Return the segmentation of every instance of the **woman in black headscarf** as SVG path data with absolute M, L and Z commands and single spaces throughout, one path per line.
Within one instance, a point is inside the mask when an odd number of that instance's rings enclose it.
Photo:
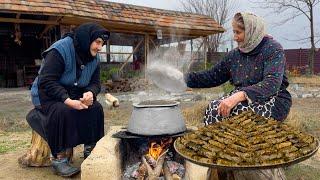
M 85 158 L 89 155 L 95 144 L 104 134 L 104 116 L 103 109 L 100 103 L 96 101 L 96 97 L 100 90 L 100 69 L 97 54 L 102 48 L 111 34 L 101 26 L 93 23 L 87 23 L 78 27 L 73 34 L 69 33 L 63 38 L 51 45 L 43 54 L 44 61 L 41 67 L 39 75 L 35 81 L 32 88 L 32 100 L 34 104 L 46 117 L 43 123 L 45 137 L 50 147 L 53 157 L 52 166 L 56 173 L 62 176 L 71 176 L 78 173 L 81 170 L 70 165 L 66 156 L 66 151 L 80 144 L 84 144 L 84 154 Z

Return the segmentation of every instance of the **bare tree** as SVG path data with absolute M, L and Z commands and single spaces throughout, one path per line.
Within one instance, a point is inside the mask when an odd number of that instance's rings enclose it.
M 181 3 L 184 10 L 184 11 L 194 13 L 205 15 L 206 15 L 212 18 L 219 24 L 223 26 L 227 23 L 230 18 L 230 13 L 235 7 L 235 0 L 180 0 L 180 4 Z M 223 39 L 224 34 L 220 33 L 219 34 L 213 35 L 208 37 L 208 51 L 211 52 L 217 52 L 218 49 Z
M 314 9 L 316 5 L 320 2 L 320 0 L 258 0 L 260 1 L 255 1 L 253 2 L 258 3 L 261 8 L 266 9 L 270 9 L 275 13 L 279 15 L 285 15 L 285 18 L 281 21 L 281 25 L 289 21 L 294 19 L 299 16 L 304 16 L 308 19 L 309 23 L 310 31 L 310 36 L 306 38 L 300 39 L 301 40 L 309 39 L 311 44 L 310 53 L 308 61 L 309 66 L 310 70 L 310 74 L 314 74 L 314 62 L 316 49 L 315 44 L 317 43 L 315 40 L 314 16 Z

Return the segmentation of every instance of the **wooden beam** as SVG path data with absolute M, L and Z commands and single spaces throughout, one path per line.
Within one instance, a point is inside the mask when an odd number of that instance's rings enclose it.
M 120 74 L 122 70 L 128 62 L 131 57 L 138 49 L 142 43 L 143 42 L 143 38 L 138 44 L 133 51 L 129 56 L 124 63 L 120 68 L 119 71 Z
M 59 25 L 59 23 L 55 21 L 51 21 L 39 20 L 23 19 L 8 18 L 4 18 L 0 17 L 0 22 L 5 22 L 14 23 L 23 24 L 21 23 L 26 24 L 46 24 L 55 25 Z
M 139 24 L 123 22 L 108 20 L 95 19 L 95 21 L 99 23 L 109 30 L 109 31 L 116 32 L 126 32 L 139 34 L 143 34 L 156 35 L 156 33 L 154 25 Z M 224 29 L 220 28 L 212 29 L 197 29 L 179 28 L 175 28 L 166 26 L 166 27 L 161 26 L 163 37 L 168 36 L 168 37 L 172 36 L 172 30 L 176 31 L 179 35 L 184 36 L 190 36 L 197 37 L 210 35 L 224 32 Z M 65 17 L 61 23 L 64 24 L 72 24 L 79 25 L 86 22 L 91 21 L 92 21 L 92 18 L 79 17 L 69 16 L 65 16 Z
M 42 38 L 46 32 L 50 30 L 51 28 L 55 26 L 56 25 L 49 24 L 47 25 L 46 25 L 45 29 L 39 34 L 39 38 Z M 58 24 L 60 22 L 63 17 L 64 16 L 59 16 L 61 17 L 58 17 L 54 19 L 52 18 L 54 17 L 49 17 L 49 19 L 47 20 L 52 21 L 56 21 Z
M 150 40 L 153 45 L 156 50 L 158 47 L 153 40 L 153 39 L 150 38 Z

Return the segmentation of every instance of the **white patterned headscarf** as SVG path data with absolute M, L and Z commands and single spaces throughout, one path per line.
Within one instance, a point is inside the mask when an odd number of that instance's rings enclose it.
M 247 53 L 251 51 L 256 47 L 260 44 L 259 43 L 263 40 L 263 38 L 266 34 L 265 27 L 265 23 L 263 19 L 262 18 L 251 13 L 241 13 L 242 16 L 244 21 L 245 33 L 244 43 L 242 43 L 239 47 L 240 51 Z

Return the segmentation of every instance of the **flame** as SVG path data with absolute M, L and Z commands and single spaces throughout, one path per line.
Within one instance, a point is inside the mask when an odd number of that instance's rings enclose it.
M 159 145 L 156 141 L 151 142 L 148 153 L 148 155 L 152 157 L 156 160 L 158 160 L 158 159 L 163 152 L 169 147 L 172 142 L 172 138 L 163 138 L 165 139 L 161 139 L 161 141 Z

